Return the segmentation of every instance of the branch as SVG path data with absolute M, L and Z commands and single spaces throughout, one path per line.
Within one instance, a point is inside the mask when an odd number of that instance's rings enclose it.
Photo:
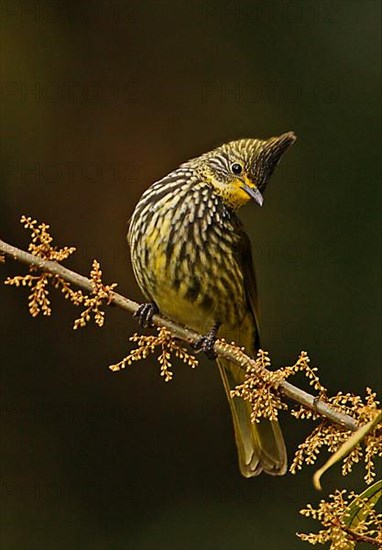
M 78 287 L 89 292 L 93 290 L 90 279 L 64 267 L 57 262 L 45 260 L 6 243 L 0 239 L 0 253 L 14 260 L 56 275 Z M 318 414 L 350 431 L 356 431 L 358 427 L 356 420 L 348 415 L 339 412 L 322 400 L 298 388 L 287 381 L 282 381 L 277 388 L 283 395 Z M 245 370 L 250 363 L 255 361 L 238 348 L 222 340 L 217 340 L 215 344 L 214 349 L 217 355 L 229 360 Z M 166 318 L 156 314 L 152 320 L 155 325 L 164 326 L 176 337 L 190 344 L 195 342 L 199 338 L 199 334 Z M 110 303 L 130 313 L 134 313 L 140 305 L 116 292 L 111 292 Z
M 356 542 L 369 544 L 377 547 L 380 548 L 380 542 L 376 539 L 372 537 L 368 536 L 364 534 L 358 533 L 354 531 L 350 528 L 346 526 L 341 523 L 339 526 L 342 530 L 349 534 L 352 539 Z

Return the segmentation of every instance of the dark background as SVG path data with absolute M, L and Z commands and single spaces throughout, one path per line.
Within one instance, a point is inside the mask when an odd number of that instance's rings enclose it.
M 23 213 L 50 224 L 57 243 L 77 246 L 78 252 L 65 264 L 87 275 L 93 258 L 101 260 L 106 282 L 118 282 L 121 293 L 140 301 L 141 296 L 134 281 L 125 240 L 127 222 L 144 188 L 184 161 L 229 140 L 242 137 L 267 137 L 294 129 L 299 139 L 282 161 L 267 191 L 263 209 L 250 205 L 241 212 L 253 244 L 262 311 L 263 347 L 270 351 L 275 367 L 293 362 L 302 348 L 308 351 L 330 391 L 364 392 L 366 386 L 380 389 L 379 157 L 380 9 L 378 1 L 285 1 L 217 2 L 213 1 L 67 2 L 2 2 L 2 126 L 1 237 L 12 244 L 27 248 L 28 235 L 17 222 Z M 300 508 L 320 498 L 311 485 L 312 467 L 281 479 L 264 476 L 247 481 L 239 475 L 229 412 L 215 365 L 203 359 L 196 372 L 179 365 L 173 382 L 165 385 L 152 358 L 116 375 L 106 367 L 122 358 L 130 347 L 128 338 L 138 327 L 125 312 L 108 309 L 104 330 L 91 326 L 73 333 L 71 326 L 78 311 L 52 292 L 53 317 L 32 319 L 27 311 L 27 290 L 1 287 L 2 456 L 2 547 L 6 549 L 225 549 L 260 550 L 306 548 L 293 533 L 316 527 L 297 513 Z M 283 415 L 282 420 L 290 456 L 312 426 Z M 335 467 L 324 479 L 325 495 L 336 487 L 362 488 L 362 468 L 350 479 L 343 479 Z M 2 269 L 4 276 L 26 272 L 24 268 L 9 261 Z

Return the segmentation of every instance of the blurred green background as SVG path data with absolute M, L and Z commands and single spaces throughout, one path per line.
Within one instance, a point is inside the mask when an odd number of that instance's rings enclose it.
M 93 258 L 100 259 L 106 282 L 118 281 L 120 291 L 137 300 L 142 299 L 133 277 L 125 237 L 127 222 L 143 190 L 182 162 L 233 138 L 266 137 L 294 129 L 299 139 L 280 164 L 267 191 L 263 209 L 248 205 L 241 214 L 252 240 L 260 294 L 264 348 L 270 351 L 275 367 L 293 362 L 302 348 L 308 351 L 330 391 L 364 392 L 366 385 L 380 390 L 379 150 L 380 4 L 376 1 L 131 1 L 34 1 L 2 3 L 1 105 L 2 119 L 1 237 L 19 247 L 27 247 L 28 235 L 17 222 L 23 213 L 50 224 L 57 243 L 77 246 L 78 252 L 65 264 L 87 275 Z M 263 476 L 247 481 L 239 475 L 229 412 L 215 364 L 204 360 L 196 372 L 180 365 L 172 383 L 164 384 L 152 359 L 114 375 L 106 367 L 124 357 L 130 347 L 128 338 L 138 327 L 124 312 L 108 309 L 104 330 L 91 327 L 73 333 L 71 326 L 78 312 L 60 296 L 53 295 L 53 317 L 32 319 L 27 311 L 27 291 L 1 287 L 2 460 L 1 464 L 2 548 L 9 550 L 94 549 L 170 550 L 175 549 L 261 550 L 307 548 L 293 534 L 314 527 L 297 513 L 303 505 L 320 500 L 311 483 L 312 468 L 280 479 Z M 312 426 L 282 415 L 290 456 Z M 363 487 L 361 467 L 351 479 L 343 479 L 336 468 L 325 476 L 324 491 L 344 486 Z M 1 268 L 4 276 L 25 272 L 24 268 L 9 261 Z

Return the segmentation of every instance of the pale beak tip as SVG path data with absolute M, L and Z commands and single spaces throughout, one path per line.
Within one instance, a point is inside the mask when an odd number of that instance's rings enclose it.
M 264 201 L 263 196 L 260 191 L 256 188 L 252 188 L 247 185 L 244 185 L 244 189 L 249 196 L 260 206 L 262 206 Z

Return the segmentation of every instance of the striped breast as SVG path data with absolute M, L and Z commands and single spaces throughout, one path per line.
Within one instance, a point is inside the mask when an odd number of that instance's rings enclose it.
M 211 188 L 193 169 L 180 168 L 154 184 L 144 193 L 133 214 L 129 228 L 128 236 L 134 272 L 141 289 L 149 300 L 154 300 L 162 313 L 199 331 L 207 331 L 216 320 L 235 327 L 243 319 L 246 309 L 246 301 L 240 255 L 241 223 L 233 212 L 229 210 Z

